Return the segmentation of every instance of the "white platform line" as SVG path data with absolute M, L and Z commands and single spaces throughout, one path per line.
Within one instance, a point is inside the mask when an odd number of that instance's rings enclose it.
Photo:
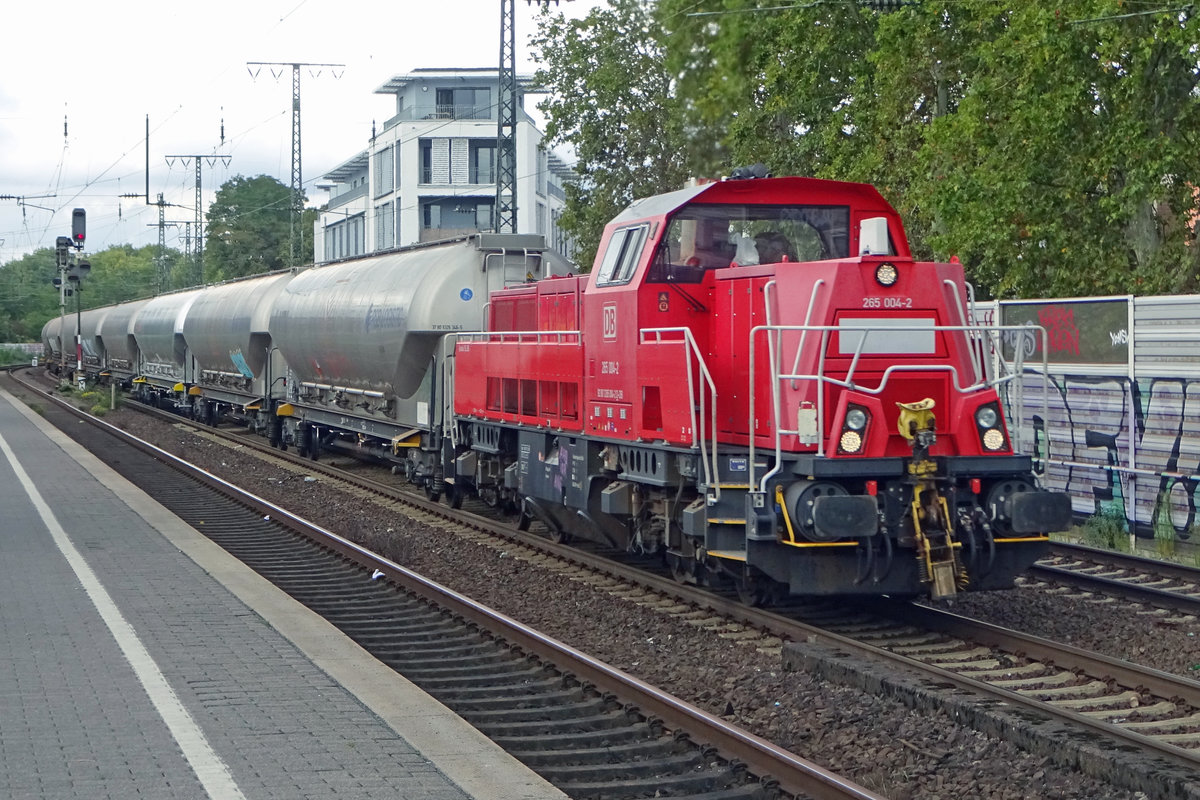
M 109 594 L 69 538 L 7 442 L 0 432 L 0 448 L 63 555 L 70 565 L 127 659 L 156 709 L 166 724 L 208 795 L 219 800 L 245 800 L 243 795 L 225 764 L 212 748 L 193 718 L 180 701 L 132 627 L 125 619 Z

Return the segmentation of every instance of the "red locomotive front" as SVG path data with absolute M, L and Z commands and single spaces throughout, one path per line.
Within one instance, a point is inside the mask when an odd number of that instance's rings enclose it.
M 492 294 L 487 333 L 460 335 L 454 352 L 453 424 L 446 451 L 445 472 L 456 493 L 472 491 L 544 521 L 557 536 L 590 538 L 621 549 L 663 554 L 680 580 L 731 580 L 748 601 L 785 595 L 873 594 L 950 596 L 960 589 L 1002 588 L 1047 549 L 1047 533 L 1069 525 L 1070 497 L 1036 489 L 1029 456 L 1015 454 L 997 389 L 1014 374 L 994 375 L 989 338 L 999 331 L 971 325 L 969 293 L 960 264 L 913 262 L 900 218 L 870 186 L 802 178 L 765 178 L 705 184 L 639 201 L 608 225 L 590 276 L 552 279 Z

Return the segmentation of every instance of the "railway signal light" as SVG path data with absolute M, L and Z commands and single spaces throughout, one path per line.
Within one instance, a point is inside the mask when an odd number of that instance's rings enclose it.
M 71 237 L 59 236 L 56 240 L 56 264 L 60 269 L 66 267 L 68 260 L 68 254 L 71 243 Z
M 72 213 L 72 239 L 76 248 L 82 249 L 86 234 L 86 211 L 82 208 L 75 208 Z

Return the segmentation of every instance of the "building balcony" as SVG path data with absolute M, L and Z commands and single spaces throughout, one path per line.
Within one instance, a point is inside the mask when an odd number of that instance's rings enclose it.
M 429 104 L 425 104 L 406 108 L 398 114 L 384 122 L 384 131 L 401 122 L 431 120 L 454 120 L 481 121 L 496 120 L 494 106 Z
M 356 199 L 367 196 L 367 185 L 364 184 L 330 197 L 327 208 L 331 210 L 347 204 Z

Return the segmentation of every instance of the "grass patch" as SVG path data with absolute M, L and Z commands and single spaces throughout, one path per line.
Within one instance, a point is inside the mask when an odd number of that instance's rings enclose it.
M 1127 521 L 1122 511 L 1113 509 L 1105 509 L 1090 517 L 1080 528 L 1082 543 L 1092 547 L 1126 553 L 1130 551 L 1129 534 Z

